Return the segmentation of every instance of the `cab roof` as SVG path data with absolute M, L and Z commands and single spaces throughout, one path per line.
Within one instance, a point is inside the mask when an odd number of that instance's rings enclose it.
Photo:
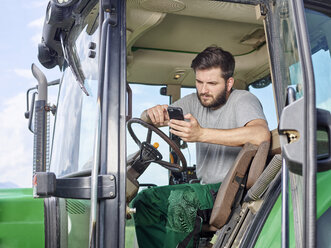
M 269 71 L 268 56 L 265 39 L 263 21 L 257 18 L 257 6 L 250 4 L 242 4 L 227 2 L 200 0 L 127 0 L 127 48 L 128 60 L 127 78 L 129 82 L 149 84 L 179 84 L 183 86 L 194 87 L 195 83 L 194 73 L 190 66 L 193 58 L 208 46 L 215 45 L 219 46 L 233 54 L 236 62 L 235 77 L 235 88 L 246 89 L 249 84 L 268 75 Z

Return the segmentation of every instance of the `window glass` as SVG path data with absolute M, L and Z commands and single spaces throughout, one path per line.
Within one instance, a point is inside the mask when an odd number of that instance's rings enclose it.
M 258 98 L 262 105 L 264 113 L 268 123 L 269 130 L 271 130 L 276 129 L 278 124 L 275 106 L 275 103 L 273 93 L 273 88 L 271 83 L 271 79 L 272 78 L 268 77 L 262 80 L 264 80 L 265 81 L 263 85 L 255 83 L 249 85 L 248 90 L 252 93 Z M 259 85 L 263 86 L 261 87 L 257 86 Z
M 324 159 L 328 157 L 329 155 L 329 136 L 327 131 L 325 130 L 317 130 L 317 158 L 320 159 Z
M 187 143 L 187 148 L 183 149 L 182 148 L 182 153 L 183 153 L 187 161 L 187 166 L 189 166 L 191 167 L 196 165 L 196 144 L 191 142 Z M 181 88 L 181 97 L 194 93 L 196 93 L 196 88 Z
M 314 72 L 315 81 L 316 97 L 316 107 L 324 110 L 331 111 L 331 60 L 330 51 L 329 47 L 331 46 L 331 32 L 330 28 L 331 22 L 331 18 L 328 16 L 318 12 L 309 9 L 305 9 L 305 14 L 306 14 L 310 45 L 311 46 L 312 60 Z M 317 148 L 318 158 L 327 158 L 329 149 L 328 135 L 326 131 L 320 130 L 317 133 Z
M 160 90 L 162 86 L 149 86 L 137 84 L 130 84 L 132 92 L 132 116 L 140 118 L 141 113 L 145 110 L 158 104 L 169 104 L 169 97 L 160 95 Z M 138 179 L 139 183 L 150 183 L 158 185 L 168 185 L 168 170 L 155 163 L 151 163 L 144 173 Z M 164 141 L 153 132 L 151 142 L 152 144 L 156 142 L 159 143 L 158 149 L 161 153 L 163 157 L 163 160 L 169 161 L 169 147 L 165 141 Z M 133 130 L 141 142 L 146 140 L 147 134 L 147 129 L 138 124 L 133 124 L 132 127 Z M 139 148 L 133 140 L 127 131 L 127 157 L 139 150 Z M 168 127 L 161 127 L 161 131 L 168 135 L 169 131 Z
M 287 0 L 277 1 L 275 8 L 275 17 L 276 25 L 279 29 L 280 36 L 280 40 L 279 49 L 282 51 L 279 55 L 279 60 L 281 68 L 282 88 L 283 96 L 285 100 L 286 98 L 287 87 L 293 87 L 296 92 L 296 99 L 303 97 L 302 76 L 302 71 L 301 64 L 297 61 L 299 61 L 298 49 L 297 44 L 297 39 L 295 33 L 293 19 L 292 15 L 289 13 L 293 13 L 291 3 Z
M 300 63 L 296 63 L 289 66 L 290 82 L 290 84 L 291 86 L 288 87 L 292 87 L 295 90 L 296 94 L 296 99 L 298 99 L 302 97 L 303 95 L 303 80 L 301 68 L 301 64 Z
M 317 222 L 317 238 L 316 236 L 317 243 L 317 247 L 319 248 L 330 247 L 331 241 L 330 229 L 331 227 L 331 208 L 327 208 L 329 209 L 321 216 L 320 217 Z
M 98 34 L 97 30 L 98 26 L 97 18 L 98 12 L 98 5 L 95 5 L 93 9 L 83 18 L 76 17 L 80 20 L 68 37 L 69 43 L 67 47 L 69 52 L 68 60 L 75 63 L 74 67 L 78 70 L 85 88 L 88 94 L 85 94 L 77 80 L 77 73 L 73 74 L 73 64 L 69 65 L 65 63 L 63 71 L 63 76 L 60 85 L 53 138 L 50 170 L 55 173 L 57 177 L 61 177 L 73 173 L 81 172 L 86 170 L 89 173 L 93 163 L 94 151 L 94 146 L 96 139 L 96 128 L 99 115 L 97 108 L 98 74 L 97 66 L 98 62 L 97 54 Z M 80 200 L 59 198 L 58 205 L 60 225 L 59 233 L 60 247 L 87 247 L 90 216 L 90 200 Z M 96 43 L 96 57 L 88 56 L 91 50 L 89 46 L 90 42 Z M 85 7 L 86 12 L 89 6 Z
M 59 96 L 57 113 L 53 141 L 51 163 L 51 170 L 59 176 L 91 168 L 93 159 L 93 152 L 96 123 L 96 116 L 97 81 L 85 79 L 85 85 L 87 85 L 89 90 L 89 96 L 85 95 L 76 81 L 69 68 L 67 68 L 64 73 Z
M 140 117 L 141 113 L 145 110 L 158 104 L 169 104 L 169 96 L 162 96 L 160 93 L 160 88 L 166 86 L 159 86 L 135 84 L 130 84 L 132 92 L 132 113 L 133 117 Z M 168 179 L 169 171 L 157 164 L 152 163 L 138 179 L 140 183 L 150 183 L 158 185 L 168 185 L 169 183 Z M 186 159 L 188 166 L 194 166 L 196 159 L 195 143 L 188 143 L 186 148 L 182 149 L 182 152 Z M 152 144 L 155 142 L 159 143 L 159 150 L 163 156 L 163 160 L 169 161 L 169 145 L 156 135 L 152 134 Z M 127 155 L 129 156 L 138 151 L 138 147 L 133 140 L 127 131 Z M 137 124 L 132 124 L 133 130 L 137 136 L 142 141 L 146 141 L 147 130 Z M 196 92 L 195 88 L 181 88 L 181 97 Z M 161 130 L 167 135 L 169 135 L 169 127 L 162 127 Z
M 330 51 L 329 47 L 331 46 L 331 31 L 330 27 L 331 23 L 331 18 L 323 14 L 312 10 L 306 9 L 307 24 L 308 28 L 312 57 L 316 88 L 316 104 L 318 108 L 321 108 L 326 110 L 331 111 L 331 60 Z
M 279 74 L 282 85 L 283 99 L 287 99 L 287 88 L 292 87 L 296 93 L 296 99 L 304 97 L 303 86 L 302 65 L 299 59 L 297 40 L 296 33 L 294 27 L 293 6 L 291 5 L 292 1 L 285 0 L 275 1 L 275 26 L 279 28 L 280 40 L 279 44 L 275 45 L 275 46 L 279 45 L 280 52 L 277 54 L 280 65 L 281 74 Z M 304 217 L 303 212 L 303 176 L 296 174 L 289 172 L 291 192 L 291 198 L 293 206 L 293 214 L 295 226 L 294 230 L 295 232 L 295 244 L 291 244 L 289 245 L 299 247 L 303 246 L 302 242 L 303 238 L 302 236 L 303 232 L 303 221 Z
M 314 70 L 316 87 L 316 104 L 317 108 L 321 108 L 326 110 L 331 111 L 331 83 L 330 85 L 331 79 L 331 66 L 330 51 L 329 49 L 327 50 L 321 50 L 312 55 L 313 66 Z
M 59 94 L 52 148 L 51 163 L 51 171 L 55 172 L 59 177 L 67 174 L 91 169 L 93 162 L 95 137 L 98 113 L 97 109 L 98 73 L 97 67 L 98 63 L 97 52 L 95 58 L 88 56 L 90 50 L 88 47 L 91 41 L 97 44 L 98 34 L 95 29 L 98 24 L 94 22 L 93 30 L 91 24 L 87 22 L 88 17 L 83 24 L 82 32 L 79 34 L 71 51 L 76 59 L 80 58 L 78 64 L 84 75 L 84 85 L 89 95 L 84 93 L 72 72 L 70 67 L 66 67 L 64 71 Z

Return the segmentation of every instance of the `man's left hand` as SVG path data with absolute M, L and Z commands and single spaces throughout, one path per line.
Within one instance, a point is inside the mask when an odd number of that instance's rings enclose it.
M 180 137 L 183 141 L 190 142 L 198 142 L 202 135 L 203 128 L 199 125 L 198 121 L 190 114 L 185 114 L 184 118 L 190 121 L 183 121 L 179 120 L 171 119 L 169 123 L 170 131 L 171 133 L 176 135 Z

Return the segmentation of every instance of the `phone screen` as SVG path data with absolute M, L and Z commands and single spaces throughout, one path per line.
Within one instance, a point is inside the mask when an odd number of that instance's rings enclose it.
M 181 108 L 179 107 L 168 107 L 168 112 L 170 120 L 171 119 L 184 120 L 183 112 Z

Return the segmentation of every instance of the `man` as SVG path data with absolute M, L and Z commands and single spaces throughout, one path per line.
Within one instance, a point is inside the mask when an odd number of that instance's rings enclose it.
M 178 136 L 183 140 L 189 142 L 196 142 L 197 158 L 196 172 L 201 184 L 187 184 L 152 188 L 141 192 L 134 201 L 133 205 L 136 209 L 135 221 L 137 237 L 139 246 L 143 248 L 155 247 L 174 248 L 193 230 L 197 210 L 211 209 L 214 201 L 209 191 L 216 191 L 226 175 L 243 145 L 248 142 L 258 145 L 270 139 L 270 134 L 261 105 L 257 98 L 247 91 L 232 89 L 234 82 L 233 74 L 235 65 L 234 59 L 232 55 L 218 47 L 208 47 L 193 60 L 191 66 L 195 73 L 197 93 L 189 95 L 172 104 L 183 109 L 185 121 L 170 119 L 167 112 L 167 105 L 158 105 L 147 110 L 142 113 L 142 119 L 157 126 L 170 125 L 170 132 Z M 193 246 L 191 241 L 189 247 Z

